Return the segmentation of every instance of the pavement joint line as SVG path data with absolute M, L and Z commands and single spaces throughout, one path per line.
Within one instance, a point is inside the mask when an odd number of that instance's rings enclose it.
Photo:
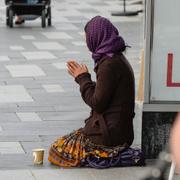
M 33 170 L 29 170 L 31 174 L 34 179 L 34 180 L 38 180 L 32 171 Z

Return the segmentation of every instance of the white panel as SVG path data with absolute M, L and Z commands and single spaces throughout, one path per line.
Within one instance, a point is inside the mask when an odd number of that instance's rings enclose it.
M 153 40 L 153 44 L 151 60 L 151 72 L 150 78 L 151 82 L 151 101 L 180 101 L 180 59 L 179 61 L 180 55 L 180 51 L 179 47 L 180 39 L 180 25 L 179 21 L 180 13 L 179 9 L 180 5 L 180 0 L 173 0 L 173 2 L 170 0 L 155 0 L 154 3 L 155 3 L 154 8 L 155 6 L 154 13 L 154 23 Z M 173 59 L 172 84 L 169 86 L 167 86 L 168 53 L 173 53 Z

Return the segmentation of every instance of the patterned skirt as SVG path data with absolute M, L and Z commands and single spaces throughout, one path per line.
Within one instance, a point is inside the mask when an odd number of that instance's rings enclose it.
M 121 146 L 111 147 L 104 146 L 95 144 L 90 141 L 81 131 L 82 130 L 77 130 L 65 136 L 61 137 L 54 142 L 51 146 L 49 151 L 49 155 L 48 159 L 52 164 L 57 165 L 61 167 L 75 167 L 86 166 L 86 159 L 91 156 L 91 157 L 102 158 L 112 158 L 113 156 L 117 156 L 117 154 L 124 150 L 127 146 L 126 144 Z

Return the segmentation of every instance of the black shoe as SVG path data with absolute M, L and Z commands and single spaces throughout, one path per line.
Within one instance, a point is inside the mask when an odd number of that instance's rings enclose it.
M 20 25 L 26 22 L 25 21 L 23 18 L 23 20 L 19 20 L 15 21 L 16 26 L 17 25 Z

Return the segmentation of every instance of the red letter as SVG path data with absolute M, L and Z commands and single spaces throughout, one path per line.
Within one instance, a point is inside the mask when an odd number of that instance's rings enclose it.
M 180 87 L 180 83 L 174 82 L 172 82 L 172 78 L 173 74 L 172 76 L 173 68 L 173 54 L 171 53 L 168 54 L 167 70 L 167 87 Z

